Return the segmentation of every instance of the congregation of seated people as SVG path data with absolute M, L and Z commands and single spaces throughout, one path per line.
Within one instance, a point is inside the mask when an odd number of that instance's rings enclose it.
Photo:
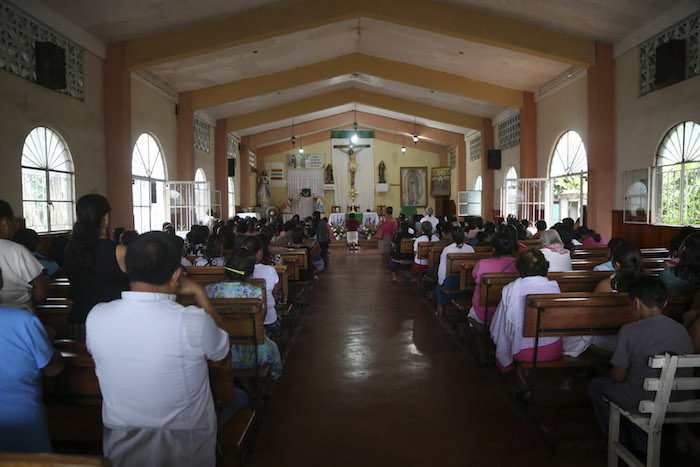
M 486 326 L 489 343 L 493 348 L 494 365 L 503 373 L 518 369 L 511 393 L 523 401 L 529 400 L 528 370 L 517 362 L 555 362 L 564 358 L 577 358 L 585 354 L 599 356 L 612 367 L 610 376 L 592 381 L 588 392 L 603 434 L 608 437 L 607 399 L 635 413 L 640 401 L 650 398 L 641 386 L 645 377 L 658 376 L 659 370 L 649 370 L 646 358 L 665 353 L 689 354 L 700 351 L 700 232 L 691 226 L 679 229 L 668 245 L 658 245 L 659 254 L 648 262 L 637 245 L 620 237 L 607 239 L 595 230 L 568 217 L 550 227 L 544 220 L 518 220 L 512 217 L 484 221 L 481 217 L 468 217 L 463 222 L 454 216 L 435 217 L 429 207 L 424 217 L 417 215 L 407 219 L 402 213 L 396 220 L 387 215 L 388 226 L 385 230 L 392 238 L 383 254 L 383 265 L 389 268 L 394 283 L 403 275 L 408 282 L 432 281 L 437 315 L 442 316 L 451 305 L 454 313 L 466 313 L 456 321 L 470 320 L 471 333 L 480 333 L 474 326 Z M 535 338 L 524 336 L 527 297 L 536 294 L 558 294 L 562 292 L 556 280 L 548 278 L 548 274 L 587 273 L 610 272 L 584 292 L 600 294 L 627 293 L 634 321 L 622 326 L 617 334 L 546 337 Z M 490 250 L 488 257 L 478 257 L 474 266 L 467 271 L 473 281 L 473 290 L 466 290 L 458 275 L 445 275 L 450 255 L 473 253 L 478 246 L 481 251 Z M 513 274 L 511 282 L 504 286 L 497 306 L 483 306 L 483 274 L 508 274 Z M 643 456 L 647 448 L 643 431 L 625 428 L 620 439 Z M 685 292 L 685 313 L 671 316 L 663 315 L 669 294 Z M 429 256 L 419 253 L 421 243 Z M 412 246 L 410 252 L 405 245 L 409 240 Z M 580 259 L 590 256 L 588 264 Z M 433 299 L 430 289 L 426 298 Z
M 54 349 L 55 329 L 41 321 L 39 310 L 46 300 L 70 304 L 62 343 L 77 342 L 92 358 L 103 404 L 103 455 L 115 465 L 215 465 L 217 450 L 217 430 L 240 410 L 263 403 L 268 394 L 251 394 L 251 384 L 233 388 L 233 404 L 215 408 L 206 361 L 230 360 L 231 371 L 266 367 L 273 382 L 283 375 L 283 357 L 280 350 L 293 323 L 277 312 L 293 303 L 282 287 L 282 275 L 287 275 L 283 254 L 302 251 L 308 258 L 308 268 L 300 271 L 301 279 L 316 280 L 329 260 L 330 229 L 319 213 L 305 219 L 295 216 L 283 225 L 279 219 L 237 218 L 224 222 L 210 218 L 205 225 L 193 225 L 182 239 L 171 223 L 164 223 L 162 231 L 141 233 L 121 227 L 111 228 L 110 202 L 102 195 L 88 194 L 76 202 L 76 221 L 70 234 L 56 236 L 42 249 L 40 236 L 33 230 L 21 228 L 10 205 L 0 199 L 0 349 L 11 364 L 0 366 L 0 452 L 52 452 L 49 414 L 42 400 L 42 379 L 60 374 L 66 364 L 60 352 Z M 225 323 L 210 300 L 255 299 L 264 311 L 262 344 L 230 343 Z M 197 267 L 221 268 L 206 285 L 197 281 Z M 65 297 L 51 297 L 49 279 L 70 285 Z

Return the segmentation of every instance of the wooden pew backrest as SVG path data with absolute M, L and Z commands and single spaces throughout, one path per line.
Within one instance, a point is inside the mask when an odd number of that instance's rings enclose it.
M 453 276 L 458 277 L 462 269 L 461 263 L 466 261 L 479 260 L 492 257 L 492 252 L 459 253 L 449 253 L 446 257 L 446 276 L 449 277 Z
M 414 238 L 405 238 L 401 240 L 400 247 L 400 253 L 412 253 L 413 251 L 413 244 L 415 240 Z
M 429 259 L 429 251 L 431 247 L 435 242 L 419 242 L 418 244 L 418 248 L 417 255 L 418 259 Z

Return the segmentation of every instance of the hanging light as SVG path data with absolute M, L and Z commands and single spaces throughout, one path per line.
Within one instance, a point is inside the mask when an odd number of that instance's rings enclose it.
M 350 137 L 352 144 L 357 143 L 358 139 L 358 133 L 357 135 L 358 125 L 356 117 L 356 108 L 355 110 L 355 120 L 353 124 L 353 126 L 354 134 Z
M 304 153 L 303 142 L 303 135 L 300 135 L 300 143 L 299 154 L 303 154 Z
M 294 148 L 296 141 L 294 130 L 294 118 L 292 118 L 292 133 L 291 142 Z
M 302 145 L 298 150 L 300 154 L 303 154 L 304 153 L 304 149 Z
M 406 150 L 405 144 L 404 137 L 402 134 L 402 146 L 401 151 L 404 155 L 405 154 L 407 149 Z
M 417 119 L 418 118 L 414 117 L 414 133 L 412 137 L 414 144 L 418 144 L 416 143 L 420 140 L 419 139 L 417 131 Z
M 416 133 L 414 133 L 412 137 L 414 143 L 417 143 L 419 140 L 418 134 Z
M 407 150 L 405 146 L 402 146 L 401 151 L 402 153 L 406 153 Z

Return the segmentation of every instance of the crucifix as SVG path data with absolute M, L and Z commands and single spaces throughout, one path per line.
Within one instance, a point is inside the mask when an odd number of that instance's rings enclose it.
M 349 158 L 348 167 L 350 174 L 351 188 L 354 188 L 355 182 L 355 176 L 357 168 L 356 156 L 359 152 L 365 148 L 369 148 L 371 145 L 361 145 L 357 146 L 351 145 L 335 145 L 333 147 L 347 154 Z M 343 148 L 347 148 L 347 151 L 343 149 Z

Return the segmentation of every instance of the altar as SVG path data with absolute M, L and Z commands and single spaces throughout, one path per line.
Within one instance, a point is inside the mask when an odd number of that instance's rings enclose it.
M 379 216 L 374 212 L 366 212 L 364 213 L 355 213 L 356 219 L 358 219 L 361 225 L 365 225 L 372 222 L 375 226 L 379 224 Z M 349 213 L 332 213 L 329 217 L 329 225 L 336 225 L 338 224 L 345 225 L 346 219 L 349 218 Z

